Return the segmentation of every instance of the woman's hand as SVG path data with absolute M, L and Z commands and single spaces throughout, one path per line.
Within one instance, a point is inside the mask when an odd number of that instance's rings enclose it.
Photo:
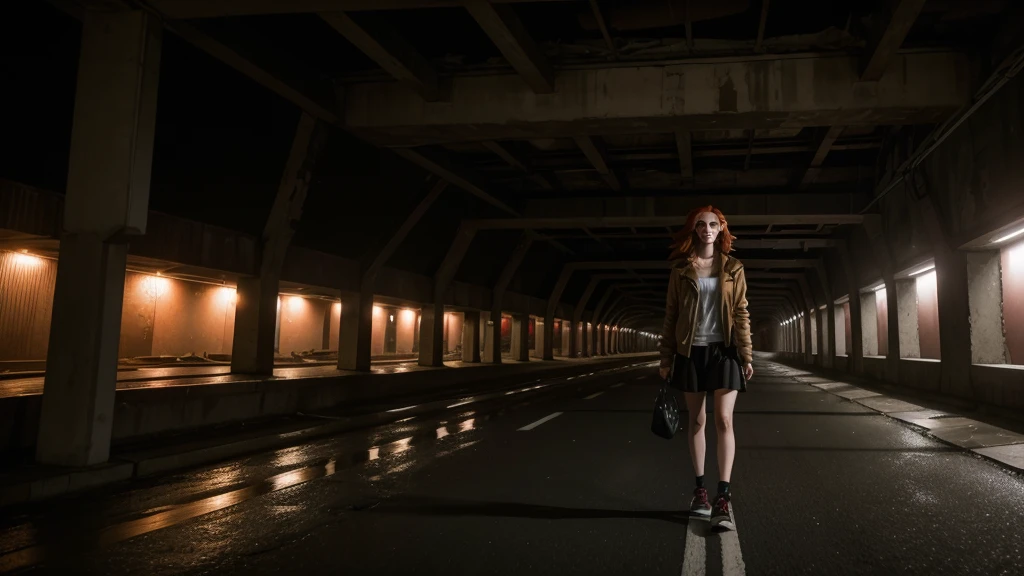
M 667 380 L 669 376 L 670 368 L 668 367 L 661 367 L 659 370 L 659 375 L 662 380 Z
M 744 376 L 747 381 L 751 380 L 754 374 L 753 365 L 748 362 L 743 369 Z

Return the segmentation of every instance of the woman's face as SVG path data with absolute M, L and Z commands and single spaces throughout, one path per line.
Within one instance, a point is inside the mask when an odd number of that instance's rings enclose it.
M 699 216 L 695 224 L 695 232 L 700 243 L 705 244 L 712 244 L 716 241 L 721 229 L 721 225 L 717 216 L 711 212 L 705 212 Z

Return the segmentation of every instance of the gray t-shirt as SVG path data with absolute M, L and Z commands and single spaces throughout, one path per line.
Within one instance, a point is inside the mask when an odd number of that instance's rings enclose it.
M 699 291 L 698 310 L 696 333 L 692 344 L 696 346 L 705 346 L 713 343 L 724 342 L 724 332 L 722 326 L 721 310 L 720 306 L 721 298 L 721 289 L 718 276 L 704 278 L 698 278 Z

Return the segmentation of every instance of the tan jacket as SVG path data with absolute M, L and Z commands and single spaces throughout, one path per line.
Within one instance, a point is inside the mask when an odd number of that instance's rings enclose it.
M 661 367 L 671 367 L 675 353 L 689 357 L 693 338 L 696 332 L 699 288 L 696 271 L 690 263 L 678 266 L 671 271 L 666 302 L 666 313 L 660 341 Z M 745 364 L 752 361 L 752 344 L 746 295 L 747 287 L 743 265 L 738 259 L 720 253 L 720 282 L 722 298 L 721 304 L 724 339 L 727 344 L 735 344 L 740 360 Z

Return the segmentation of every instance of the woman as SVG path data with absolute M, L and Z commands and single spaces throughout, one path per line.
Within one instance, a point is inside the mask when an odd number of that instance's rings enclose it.
M 711 526 L 731 530 L 735 528 L 729 513 L 731 471 L 735 452 L 735 440 L 732 422 L 733 410 L 738 393 L 746 390 L 746 381 L 753 377 L 751 336 L 747 306 L 745 273 L 740 261 L 728 255 L 734 241 L 723 213 L 711 206 L 697 208 L 690 213 L 682 230 L 674 236 L 672 258 L 681 260 L 671 272 L 666 303 L 666 312 L 660 346 L 661 352 L 660 375 L 674 387 L 684 391 L 689 418 L 689 449 L 696 476 L 696 485 L 690 507 L 691 513 L 710 517 Z M 713 507 L 704 488 L 705 434 L 705 398 L 708 391 L 714 392 L 715 419 L 718 441 L 719 484 Z

